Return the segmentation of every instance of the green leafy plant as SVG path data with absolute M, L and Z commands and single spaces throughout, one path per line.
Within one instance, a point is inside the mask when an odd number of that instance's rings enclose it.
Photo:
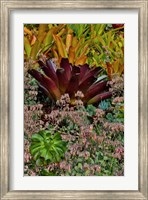
M 41 67 L 45 74 L 42 73 L 34 69 L 30 70 L 29 72 L 38 82 L 40 86 L 49 97 L 54 101 L 56 101 L 60 99 L 61 95 L 65 94 L 69 94 L 71 101 L 72 105 L 76 98 L 75 95 L 78 91 L 80 91 L 85 95 L 82 99 L 84 104 L 94 104 L 104 99 L 110 98 L 112 94 L 112 93 L 108 91 L 107 82 L 108 81 L 97 81 L 97 79 L 98 75 L 102 72 L 102 68 L 93 68 L 95 69 L 90 68 L 87 64 L 80 66 L 72 66 L 66 58 L 61 59 L 61 68 L 56 69 L 50 60 L 46 60 L 46 64 L 41 61 L 39 61 L 39 63 Z
M 80 39 L 80 38 L 85 36 L 85 37 L 89 34 L 90 30 L 90 24 L 68 24 L 67 26 L 71 29 L 72 29 L 77 38 Z
M 73 65 L 82 65 L 86 63 L 88 63 L 88 59 L 94 59 L 92 58 L 88 58 L 90 50 L 93 45 L 93 41 L 95 37 L 99 34 L 102 34 L 104 32 L 107 25 L 105 24 L 93 24 L 95 25 L 87 24 L 68 24 L 66 25 L 65 26 L 65 32 L 64 30 L 62 34 L 54 34 L 53 36 L 54 40 L 54 44 L 51 49 L 51 53 L 52 52 L 50 57 L 54 56 L 57 60 L 57 65 L 59 66 L 62 58 L 68 58 L 70 63 Z
M 107 110 L 111 105 L 109 101 L 108 100 L 104 100 L 99 103 L 99 108 L 103 110 Z
M 114 117 L 112 113 L 107 113 L 106 118 L 109 122 L 114 122 L 115 121 Z
M 72 30 L 67 29 L 66 34 L 67 35 L 61 35 L 61 36 L 54 34 L 56 35 L 53 35 L 54 40 L 54 44 L 51 49 L 51 53 L 52 52 L 50 57 L 52 57 L 56 58 L 56 62 L 57 66 L 59 66 L 62 58 L 68 58 L 70 63 L 73 65 L 82 65 L 86 63 L 88 51 L 89 51 L 89 46 L 92 40 L 84 38 L 84 36 L 79 39 L 75 36 Z
M 113 111 L 114 117 L 116 121 L 116 122 L 123 123 L 124 123 L 124 100 L 123 102 L 117 103 L 116 102 L 115 107 Z
M 96 107 L 90 104 L 90 105 L 87 106 L 86 111 L 90 114 L 88 115 L 92 116 L 96 114 Z
M 123 107 L 123 103 L 120 103 L 116 104 L 113 111 L 111 112 L 113 113 L 107 113 L 106 118 L 109 122 L 113 122 L 124 123 L 124 109 L 121 107 Z
M 66 150 L 66 142 L 61 139 L 60 133 L 57 132 L 54 134 L 47 130 L 42 130 L 37 133 L 32 135 L 31 141 L 30 152 L 36 162 L 37 165 L 40 166 L 45 165 L 49 163 L 55 162 L 59 162 L 64 156 L 64 154 Z
M 124 28 L 124 26 L 120 27 L 116 27 L 114 30 L 113 28 L 108 31 L 106 31 L 106 26 L 104 23 L 100 28 L 99 26 L 94 24 L 95 25 L 91 25 L 91 40 L 92 40 L 88 55 L 86 56 L 88 57 L 87 62 L 90 65 L 102 66 L 106 71 L 108 75 L 109 78 L 112 79 L 112 75 L 115 74 L 121 75 L 123 73 L 124 69 L 124 32 L 122 31 Z M 97 31 L 99 27 L 100 31 Z

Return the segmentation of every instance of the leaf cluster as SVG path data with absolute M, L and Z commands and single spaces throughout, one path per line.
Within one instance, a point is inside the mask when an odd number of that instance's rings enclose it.
M 115 28 L 111 28 L 108 24 L 39 24 L 38 26 L 24 25 L 24 44 L 25 60 L 32 60 L 30 67 L 33 68 L 38 66 L 37 62 L 40 58 L 45 59 L 43 58 L 54 59 L 56 65 L 59 67 L 62 58 L 68 58 L 70 63 L 73 65 L 83 65 L 87 63 L 91 66 L 99 66 L 103 67 L 106 71 L 110 78 L 113 74 L 117 74 L 122 75 L 124 68 L 124 40 L 123 25 Z
M 42 130 L 44 131 L 40 131 L 37 133 L 32 135 L 31 141 L 30 152 L 36 162 L 37 167 L 38 166 L 45 165 L 48 163 L 55 162 L 59 162 L 64 156 L 64 154 L 66 150 L 66 142 L 62 140 L 62 139 L 59 133 L 57 132 L 53 134 L 50 131 L 46 130 Z
M 65 58 L 66 59 L 63 58 L 60 65 L 62 67 L 58 69 L 55 69 L 51 61 L 49 60 L 46 61 L 46 64 L 41 61 L 39 61 L 41 68 L 45 74 L 42 73 L 34 69 L 30 70 L 29 73 L 38 81 L 39 85 L 45 93 L 48 96 L 54 101 L 56 101 L 60 99 L 62 95 L 67 94 L 69 95 L 72 104 L 75 102 L 76 96 L 75 96 L 78 91 L 79 94 L 79 92 L 83 93 L 83 97 L 79 99 L 81 99 L 84 104 L 94 104 L 104 99 L 111 97 L 112 93 L 108 91 L 107 82 L 108 81 L 102 81 L 102 79 L 97 79 L 98 75 L 102 72 L 102 68 L 93 68 L 95 69 L 90 68 L 87 64 L 80 66 L 72 66 L 69 62 L 69 60 Z

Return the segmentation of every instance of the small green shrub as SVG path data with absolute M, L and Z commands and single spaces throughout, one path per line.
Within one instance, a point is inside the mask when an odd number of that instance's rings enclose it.
M 89 115 L 92 116 L 96 114 L 96 107 L 91 104 L 87 106 L 86 111 L 86 113 L 87 111 Z
M 106 118 L 109 122 L 113 122 L 124 123 L 124 104 L 122 101 L 121 103 L 116 103 L 114 106 L 113 104 L 113 109 L 112 113 L 108 112 L 110 113 L 107 113 Z
M 66 142 L 62 141 L 62 139 L 59 133 L 57 132 L 54 134 L 47 130 L 42 130 L 44 131 L 40 131 L 37 133 L 32 135 L 31 141 L 32 140 L 30 148 L 30 152 L 36 162 L 36 165 L 40 166 L 45 165 L 49 163 L 55 162 L 59 162 L 64 156 L 66 149 Z

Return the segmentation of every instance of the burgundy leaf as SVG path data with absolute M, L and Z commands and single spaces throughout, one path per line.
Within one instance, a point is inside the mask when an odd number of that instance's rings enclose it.
M 48 67 L 41 61 L 39 60 L 38 62 L 41 68 L 48 77 L 50 77 L 50 71 Z
M 59 86 L 59 88 L 62 94 L 64 94 L 68 86 L 69 82 L 69 80 L 68 80 L 64 69 L 62 68 L 58 69 L 57 69 L 56 73 L 58 78 Z
M 105 92 L 101 94 L 99 94 L 97 95 L 88 101 L 87 104 L 94 104 L 100 101 L 111 97 L 112 96 L 112 92 Z
M 45 84 L 45 87 L 53 98 L 55 100 L 56 100 L 60 99 L 61 95 L 61 93 L 55 82 L 50 78 L 43 75 L 43 80 Z
M 52 97 L 52 99 L 56 100 L 60 98 L 61 94 L 60 91 L 57 86 L 55 82 L 50 78 L 42 74 L 36 70 L 34 69 L 33 69 L 28 72 L 38 81 L 40 86 L 45 88 L 49 93 L 51 95 L 47 95 Z
M 88 64 L 83 64 L 85 65 L 80 66 L 80 80 L 82 80 L 82 79 L 90 69 Z
M 80 74 L 80 67 L 76 66 L 72 66 L 72 76 L 76 74 Z
M 62 69 L 63 68 L 65 70 L 66 76 L 69 81 L 71 78 L 72 68 L 67 58 L 62 58 L 60 65 Z
M 39 84 L 39 86 L 42 92 L 44 93 L 49 97 L 51 98 L 49 99 L 55 100 L 53 98 L 48 91 L 43 85 Z
M 51 70 L 54 69 L 52 70 L 56 71 L 55 65 L 53 63 L 49 58 L 46 62 L 47 67 Z
M 72 77 L 70 81 L 67 89 L 66 92 L 67 93 L 71 96 L 69 97 L 73 97 L 76 91 L 78 91 L 79 77 L 79 75 L 77 74 L 73 76 Z
M 31 74 L 37 81 L 41 82 L 42 80 L 42 74 L 36 70 L 34 69 L 32 69 L 28 71 L 30 75 Z
M 95 82 L 97 78 L 93 77 L 95 76 L 90 76 L 86 79 L 84 79 L 84 80 L 79 86 L 79 90 L 83 92 L 84 94 L 86 92 L 91 85 Z
M 87 101 L 92 98 L 98 94 L 99 94 L 107 88 L 106 86 L 107 82 L 108 81 L 102 81 L 104 82 L 99 82 L 94 84 L 86 91 L 84 101 Z
M 98 75 L 100 75 L 98 74 L 102 72 L 102 68 L 98 67 L 94 69 L 91 69 L 84 74 L 86 75 L 82 75 L 84 76 L 80 79 L 80 84 L 85 81 L 87 80 L 85 79 L 89 79 L 88 78 L 93 76 L 97 78 Z
M 54 66 L 50 60 L 47 60 L 46 62 L 48 70 L 49 71 L 48 74 L 44 71 L 46 75 L 54 81 L 55 81 L 55 82 L 58 87 L 58 79 L 56 74 L 56 70 Z M 42 69 L 45 70 L 45 68 Z M 46 70 L 47 72 L 47 69 Z
M 45 84 L 43 77 L 45 76 L 43 74 L 34 69 L 33 69 L 28 72 L 38 81 L 39 85 L 41 85 L 46 88 L 47 88 L 46 82 Z

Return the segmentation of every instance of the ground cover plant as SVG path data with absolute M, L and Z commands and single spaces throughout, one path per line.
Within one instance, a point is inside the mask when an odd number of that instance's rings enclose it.
M 25 24 L 24 27 L 24 174 L 28 176 L 124 176 L 124 24 Z

